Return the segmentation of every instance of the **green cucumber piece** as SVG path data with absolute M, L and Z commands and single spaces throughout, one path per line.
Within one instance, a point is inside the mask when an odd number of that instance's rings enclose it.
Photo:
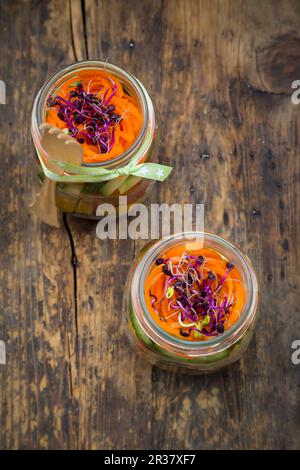
M 83 187 L 83 184 L 81 183 L 66 183 L 64 187 L 63 188 L 63 192 L 71 196 L 75 196 L 76 197 L 80 195 Z
M 94 208 L 92 203 L 86 198 L 81 198 L 77 203 L 76 205 L 75 212 L 79 214 L 82 214 L 88 216 L 94 216 L 96 212 L 96 211 Z
M 37 177 L 38 177 L 40 183 L 43 184 L 45 177 L 44 173 L 42 171 L 38 171 L 37 173 Z
M 101 186 L 100 194 L 105 197 L 111 196 L 116 190 L 120 188 L 120 187 L 125 181 L 128 177 L 126 176 L 120 176 L 118 177 L 113 179 L 103 184 L 102 188 Z
M 56 205 L 64 212 L 70 213 L 74 212 L 75 208 L 77 204 L 77 199 L 71 196 L 60 191 L 56 191 Z
M 126 193 L 140 181 L 143 178 L 132 175 L 131 175 L 126 178 L 126 179 L 121 185 L 118 189 L 120 194 L 124 194 Z
M 83 194 L 100 195 L 101 195 L 101 190 L 104 184 L 103 182 L 100 182 L 96 183 L 85 183 L 83 187 L 82 192 Z
M 215 363 L 220 361 L 224 359 L 229 356 L 231 350 L 227 349 L 226 350 L 207 356 L 200 357 L 190 361 L 191 363 L 208 364 Z
M 146 346 L 151 348 L 152 350 L 152 345 L 154 344 L 151 340 L 141 328 L 137 320 L 133 309 L 131 305 L 130 308 L 130 318 L 132 326 L 136 334 L 136 335 Z
M 209 364 L 216 363 L 223 360 L 229 356 L 234 346 L 218 353 L 213 354 L 208 356 L 204 356 L 196 358 L 188 358 L 179 356 L 167 351 L 160 347 L 149 338 L 141 328 L 136 318 L 132 307 L 130 307 L 130 315 L 131 323 L 135 332 L 137 337 L 150 349 L 154 352 L 160 355 L 170 359 L 175 362 L 179 362 L 189 364 Z

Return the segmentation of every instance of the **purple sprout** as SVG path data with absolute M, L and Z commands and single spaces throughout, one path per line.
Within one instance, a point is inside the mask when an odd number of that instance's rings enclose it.
M 85 143 L 99 147 L 99 153 L 109 153 L 115 144 L 115 130 L 116 122 L 121 122 L 121 116 L 115 113 L 115 105 L 109 104 L 111 99 L 115 96 L 117 89 L 115 82 L 113 82 L 113 91 L 110 96 L 106 99 L 108 91 L 107 89 L 102 99 L 93 94 L 84 90 L 82 83 L 78 83 L 75 88 L 71 90 L 68 99 L 56 94 L 56 97 L 49 96 L 47 100 L 47 106 L 57 109 L 57 117 L 65 123 L 70 135 L 75 138 L 81 144 Z
M 194 336 L 199 335 L 203 335 L 209 337 L 217 336 L 223 333 L 225 329 L 224 324 L 234 302 L 225 296 L 221 300 L 219 294 L 224 282 L 234 267 L 233 263 L 227 262 L 224 275 L 220 278 L 210 269 L 205 276 L 202 269 L 206 261 L 203 256 L 194 256 L 184 253 L 178 265 L 173 265 L 172 259 L 157 258 L 155 262 L 157 266 L 162 265 L 162 271 L 166 276 L 163 297 L 159 299 L 152 295 L 153 299 L 151 303 L 157 314 L 162 317 L 161 304 L 165 301 L 169 301 L 169 307 L 178 311 L 178 320 L 181 326 L 180 331 L 184 331 L 182 323 L 187 320 L 186 328 L 188 332 L 187 337 L 194 331 Z M 167 293 L 170 287 L 174 289 L 174 293 L 171 298 L 168 298 Z

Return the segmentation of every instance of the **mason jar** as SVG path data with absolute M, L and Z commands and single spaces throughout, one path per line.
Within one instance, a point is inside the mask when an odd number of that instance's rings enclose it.
M 126 323 L 126 328 L 133 346 L 138 352 L 150 362 L 163 368 L 173 369 L 191 374 L 214 372 L 238 360 L 245 351 L 252 337 L 257 317 L 258 289 L 256 276 L 251 263 L 247 256 L 232 244 L 217 235 L 201 232 L 184 232 L 148 244 L 139 254 L 128 276 L 123 303 L 123 317 Z M 186 246 L 200 242 L 204 248 L 213 250 L 226 259 L 231 260 L 239 271 L 244 288 L 245 296 L 242 310 L 238 320 L 228 329 L 218 336 L 199 341 L 189 341 L 183 337 L 179 338 L 173 336 L 160 327 L 153 319 L 146 305 L 145 296 L 145 282 L 149 273 L 155 264 L 155 260 L 161 259 L 166 251 L 173 247 Z
M 42 134 L 39 127 L 46 120 L 47 100 L 54 92 L 58 88 L 72 78 L 83 72 L 96 70 L 106 72 L 119 80 L 127 94 L 134 98 L 137 102 L 142 115 L 142 127 L 135 141 L 124 153 L 110 160 L 97 163 L 82 163 L 86 168 L 103 168 L 111 170 L 120 169 L 135 159 L 136 163 L 158 162 L 158 119 L 153 102 L 144 86 L 132 75 L 118 66 L 106 62 L 89 60 L 72 64 L 57 72 L 49 78 L 37 94 L 32 111 L 32 122 L 31 127 L 34 144 L 37 152 L 43 160 L 47 161 L 47 154 L 41 144 Z M 118 208 L 119 196 L 127 196 L 127 206 L 143 201 L 156 181 L 131 175 L 128 176 L 118 176 L 112 180 L 101 182 L 84 182 L 76 183 L 60 182 L 56 183 L 56 205 L 61 211 L 71 213 L 80 217 L 96 219 L 96 208 L 103 203 L 108 203 Z M 35 155 L 37 175 L 42 185 L 45 176 L 39 158 Z

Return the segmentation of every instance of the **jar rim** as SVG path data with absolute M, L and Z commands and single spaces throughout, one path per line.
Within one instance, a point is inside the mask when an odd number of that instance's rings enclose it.
M 72 72 L 83 69 L 94 69 L 105 70 L 110 73 L 121 76 L 134 91 L 138 97 L 140 103 L 143 119 L 142 127 L 139 134 L 131 146 L 124 152 L 120 155 L 110 160 L 96 163 L 82 163 L 86 167 L 105 167 L 109 168 L 122 166 L 130 161 L 138 150 L 145 136 L 149 120 L 149 104 L 151 104 L 151 100 L 145 88 L 139 80 L 121 67 L 109 62 L 97 60 L 83 60 L 68 65 L 53 73 L 46 81 L 37 93 L 34 103 L 32 113 L 32 133 L 35 141 L 35 135 L 40 142 L 42 136 L 39 127 L 43 121 L 43 112 L 45 104 L 51 90 L 60 79 L 64 79 L 68 75 L 72 76 Z
M 249 259 L 236 246 L 217 235 L 206 232 L 193 231 L 175 234 L 159 240 L 151 245 L 138 262 L 132 276 L 130 290 L 131 300 L 139 322 L 145 331 L 154 342 L 172 349 L 176 351 L 188 352 L 192 355 L 206 354 L 209 355 L 223 350 L 237 342 L 252 323 L 256 312 L 258 300 L 258 286 L 255 272 Z M 186 241 L 191 241 L 191 237 L 203 240 L 203 246 L 209 247 L 209 242 L 213 242 L 218 246 L 217 250 L 222 254 L 226 250 L 234 255 L 238 261 L 240 270 L 246 281 L 246 291 L 248 295 L 239 318 L 235 324 L 219 336 L 203 341 L 188 341 L 171 335 L 161 328 L 153 319 L 146 305 L 144 291 L 145 279 L 150 267 L 156 258 L 166 249 L 170 247 L 174 244 Z

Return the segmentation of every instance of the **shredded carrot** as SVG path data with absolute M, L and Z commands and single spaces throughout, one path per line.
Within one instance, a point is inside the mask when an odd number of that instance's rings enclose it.
M 135 97 L 125 92 L 121 83 L 116 77 L 104 71 L 95 70 L 82 71 L 67 80 L 62 84 L 58 86 L 48 101 L 48 106 L 45 119 L 50 124 L 61 129 L 68 128 L 69 132 L 82 145 L 84 154 L 83 163 L 94 163 L 108 161 L 117 157 L 130 148 L 138 137 L 142 127 L 143 119 L 140 107 Z M 89 95 L 94 98 L 94 108 L 89 103 Z M 76 120 L 76 113 L 79 113 L 79 119 Z M 87 110 L 81 114 L 85 105 Z M 83 99 L 79 93 L 83 93 Z M 98 114 L 94 109 L 99 110 Z
M 245 301 L 245 291 L 240 271 L 216 251 L 208 248 L 198 248 L 188 249 L 188 244 L 180 244 L 164 252 L 161 258 L 157 259 L 147 276 L 144 288 L 146 305 L 154 321 L 164 330 L 171 335 L 185 340 L 196 341 L 208 340 L 228 329 L 239 320 Z M 181 311 L 179 302 L 186 302 L 185 311 Z M 205 315 L 209 324 L 202 326 Z M 170 289 L 171 297 L 166 296 L 167 289 Z M 188 272 L 191 277 L 189 286 L 187 280 Z M 200 263 L 197 259 L 203 257 L 204 261 Z M 203 334 L 199 333 L 199 328 L 203 328 Z

